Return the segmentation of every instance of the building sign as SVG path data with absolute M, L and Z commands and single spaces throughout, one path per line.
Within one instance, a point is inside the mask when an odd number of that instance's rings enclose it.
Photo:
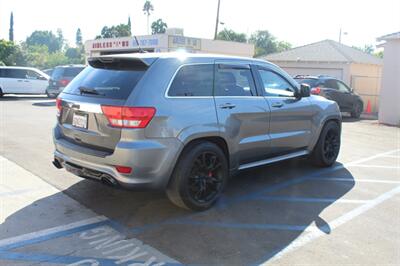
M 96 50 L 111 49 L 118 49 L 137 48 L 138 46 L 135 39 L 133 38 L 126 38 L 122 39 L 121 38 L 117 39 L 112 39 L 96 40 L 91 44 L 91 48 Z M 138 38 L 139 43 L 142 48 L 155 47 L 159 46 L 159 42 L 158 38 L 151 37 L 149 38 Z
M 123 48 L 127 48 L 130 46 L 128 40 L 100 40 L 98 41 L 94 41 L 92 44 L 92 49 L 114 49 Z
M 168 47 L 171 48 L 184 48 L 194 50 L 200 50 L 201 48 L 201 39 L 197 38 L 193 38 L 181 36 L 168 36 Z

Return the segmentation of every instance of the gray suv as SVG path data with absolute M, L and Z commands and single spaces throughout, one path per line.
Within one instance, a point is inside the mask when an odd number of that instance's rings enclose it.
M 221 194 L 230 175 L 236 171 L 301 156 L 308 156 L 313 163 L 324 167 L 331 166 L 336 160 L 340 149 L 341 117 L 337 103 L 318 96 L 310 96 L 309 86 L 299 84 L 277 66 L 262 60 L 212 55 L 201 55 L 178 53 L 146 53 L 138 54 L 102 56 L 88 59 L 89 65 L 64 89 L 57 99 L 58 120 L 54 130 L 55 151 L 53 164 L 81 177 L 100 181 L 116 187 L 166 190 L 169 199 L 178 206 L 193 210 L 203 210 L 211 207 Z

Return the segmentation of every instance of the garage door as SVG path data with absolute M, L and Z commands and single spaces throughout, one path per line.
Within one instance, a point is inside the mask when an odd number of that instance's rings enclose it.
M 301 75 L 312 75 L 316 76 L 321 75 L 328 75 L 336 78 L 342 80 L 343 78 L 343 71 L 342 69 L 330 68 L 308 68 L 288 67 L 284 67 L 282 68 L 292 76 Z

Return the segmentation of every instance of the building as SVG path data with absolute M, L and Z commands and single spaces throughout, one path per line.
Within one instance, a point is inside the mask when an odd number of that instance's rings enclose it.
M 128 37 L 108 39 L 104 39 L 90 40 L 85 42 L 85 52 L 87 57 L 109 54 L 124 53 L 133 53 L 137 52 L 141 49 L 148 52 L 167 52 L 181 50 L 194 53 L 201 53 L 222 54 L 249 57 L 253 57 L 254 53 L 254 45 L 252 44 L 233 42 L 227 41 L 196 38 L 183 36 L 183 30 L 179 29 L 168 29 L 165 34 L 138 36 L 136 41 L 135 37 Z
M 379 122 L 387 124 L 400 126 L 400 106 L 399 102 L 400 98 L 400 32 L 397 32 L 380 37 L 377 41 L 384 41 L 384 43 L 379 46 L 384 48 L 384 57 L 382 81 L 380 97 Z
M 265 59 L 276 64 L 292 75 L 328 75 L 342 80 L 353 88 L 363 99 L 365 108 L 369 100 L 373 112 L 377 112 L 379 103 L 379 94 L 381 83 L 381 77 L 383 60 L 379 58 L 356 49 L 331 40 L 322 41 L 299 47 L 294 48 L 283 52 L 267 55 Z

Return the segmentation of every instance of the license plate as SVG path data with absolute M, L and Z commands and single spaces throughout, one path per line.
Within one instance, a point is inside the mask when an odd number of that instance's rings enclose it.
M 83 128 L 87 129 L 88 121 L 88 115 L 86 114 L 78 114 L 74 113 L 73 116 L 72 125 L 79 128 Z

